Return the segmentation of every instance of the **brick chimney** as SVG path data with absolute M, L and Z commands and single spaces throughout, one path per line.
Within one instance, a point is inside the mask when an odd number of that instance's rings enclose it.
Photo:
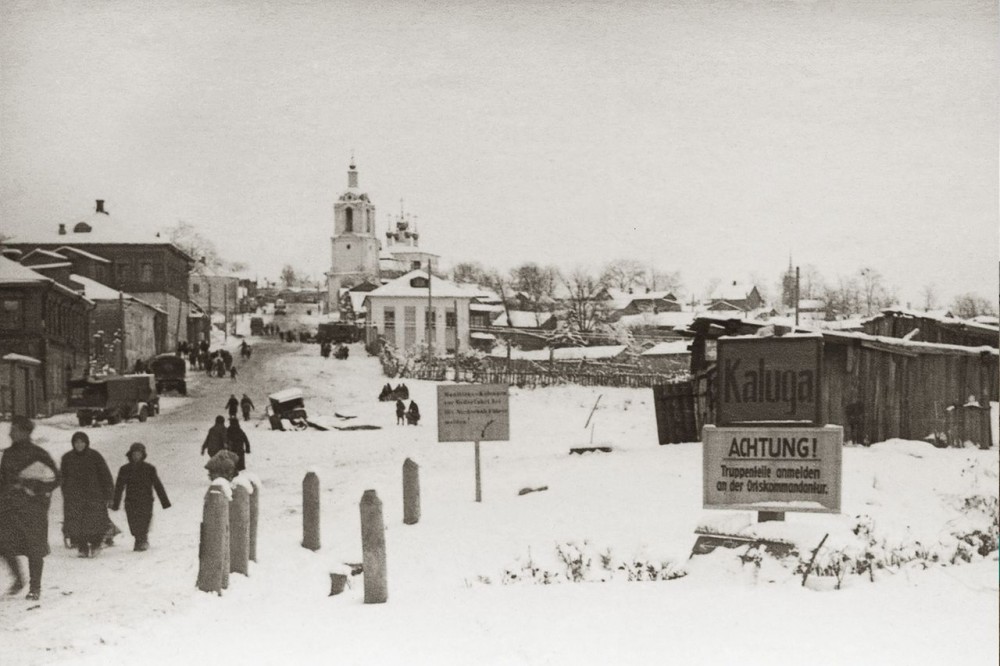
M 59 224 L 58 233 L 60 235 L 66 235 L 67 231 L 66 230 L 66 225 L 65 223 L 61 223 Z
M 104 204 L 105 200 L 97 199 L 96 202 L 96 213 L 109 214 L 104 208 Z

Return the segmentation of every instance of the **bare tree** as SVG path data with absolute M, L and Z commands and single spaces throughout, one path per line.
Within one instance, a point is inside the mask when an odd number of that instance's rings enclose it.
M 224 263 L 213 242 L 201 235 L 193 225 L 185 221 L 179 221 L 177 224 L 164 230 L 167 237 L 177 247 L 196 260 L 196 272 L 201 265 L 211 269 L 218 269 L 223 267 Z
M 663 271 L 649 266 L 642 275 L 639 280 L 639 285 L 650 291 L 664 291 L 671 292 L 675 297 L 680 298 L 683 287 L 683 283 L 680 271 Z
M 858 272 L 862 303 L 867 316 L 871 316 L 877 311 L 892 304 L 895 300 L 895 291 L 886 284 L 881 274 L 878 270 L 868 267 L 863 267 Z
M 970 292 L 957 296 L 953 301 L 950 308 L 952 314 L 956 317 L 966 319 L 970 319 L 982 315 L 997 316 L 997 304 L 982 296 L 976 293 Z
M 282 267 L 280 278 L 283 284 L 287 287 L 293 287 L 297 282 L 297 277 L 295 269 L 291 265 L 287 264 Z
M 856 279 L 839 275 L 835 284 L 826 285 L 822 297 L 826 305 L 827 317 L 833 319 L 843 317 L 850 317 L 860 313 L 862 299 L 860 285 Z
M 552 266 L 542 267 L 537 264 L 528 262 L 511 270 L 510 276 L 512 288 L 525 294 L 530 298 L 536 310 L 540 307 L 543 300 L 553 300 L 555 288 L 560 276 L 558 269 Z
M 811 264 L 806 264 L 799 270 L 800 283 L 799 296 L 804 299 L 816 299 L 821 297 L 824 292 L 826 287 L 824 278 L 822 274 L 816 266 Z
M 481 283 L 484 272 L 482 265 L 478 262 L 460 262 L 453 267 L 451 273 L 451 279 L 457 283 L 466 283 L 477 284 Z
M 606 286 L 624 291 L 642 284 L 647 270 L 645 266 L 637 260 L 623 258 L 609 262 L 605 267 L 600 278 Z
M 599 324 L 605 322 L 607 311 L 605 303 L 597 298 L 599 294 L 606 286 L 602 279 L 595 276 L 582 267 L 578 267 L 571 272 L 569 276 L 564 282 L 569 294 L 569 304 L 568 321 L 569 329 L 581 332 L 591 332 Z
M 921 289 L 921 302 L 925 311 L 929 311 L 938 307 L 939 301 L 938 291 L 936 285 L 932 283 L 928 283 Z

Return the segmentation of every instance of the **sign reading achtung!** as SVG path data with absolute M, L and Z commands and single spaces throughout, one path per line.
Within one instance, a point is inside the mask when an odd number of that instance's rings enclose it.
M 717 347 L 718 396 L 717 407 L 717 423 L 721 426 L 748 424 L 787 425 L 821 425 L 821 394 L 822 338 L 818 336 L 798 337 L 787 336 L 776 338 L 720 338 Z

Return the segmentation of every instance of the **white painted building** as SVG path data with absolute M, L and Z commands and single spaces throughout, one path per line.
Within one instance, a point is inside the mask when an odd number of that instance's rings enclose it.
M 469 286 L 456 284 L 435 276 L 431 278 L 428 291 L 428 277 L 424 271 L 414 270 L 367 293 L 364 301 L 367 327 L 398 349 L 406 349 L 426 343 L 429 309 L 434 354 L 440 354 L 468 351 L 470 343 L 469 318 L 470 303 L 481 294 L 479 290 Z

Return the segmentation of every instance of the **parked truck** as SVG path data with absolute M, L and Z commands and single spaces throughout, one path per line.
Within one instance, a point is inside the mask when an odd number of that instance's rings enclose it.
M 97 379 L 89 378 L 70 380 L 68 384 L 69 391 L 68 406 L 77 409 L 77 416 L 80 426 L 88 426 L 105 419 L 110 426 L 131 418 L 137 418 L 141 423 L 159 413 L 159 399 L 156 389 L 154 375 L 146 374 L 111 376 Z
M 181 357 L 171 354 L 160 354 L 150 364 L 155 380 L 156 393 L 164 393 L 171 390 L 175 390 L 181 395 L 186 395 L 186 361 Z

